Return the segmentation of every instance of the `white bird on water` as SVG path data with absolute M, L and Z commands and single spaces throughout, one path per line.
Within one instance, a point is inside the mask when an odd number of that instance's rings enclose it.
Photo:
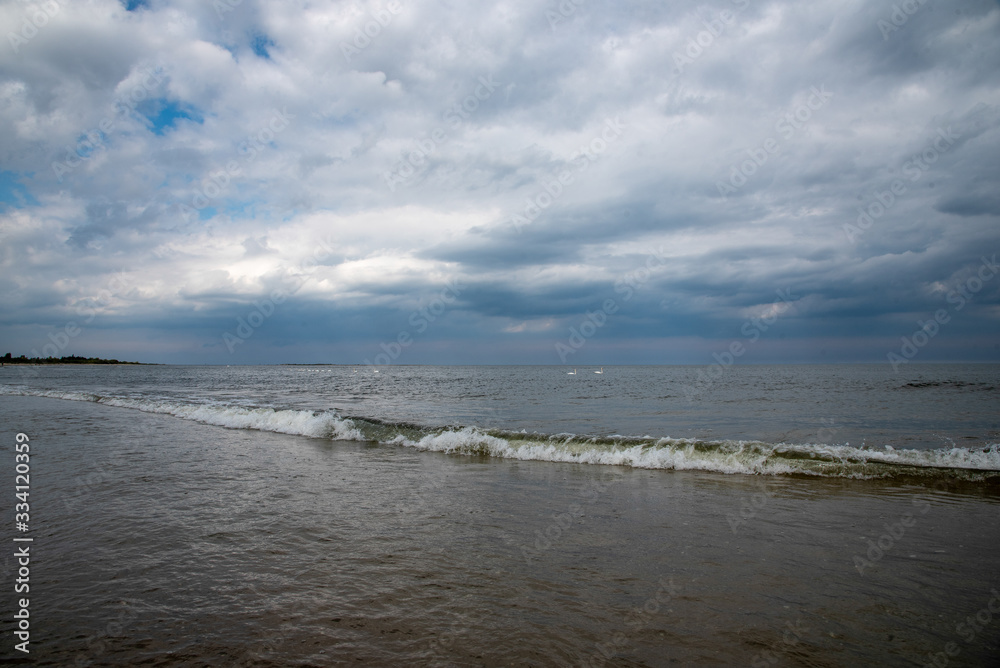
M 602 368 L 598 371 L 593 372 L 596 374 L 603 374 L 603 367 L 600 367 Z
M 573 372 L 567 372 L 567 375 L 575 375 L 577 374 L 577 370 L 575 368 Z

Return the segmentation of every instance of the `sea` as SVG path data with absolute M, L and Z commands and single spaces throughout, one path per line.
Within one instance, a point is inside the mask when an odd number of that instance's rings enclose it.
M 268 366 L 8 365 L 0 368 L 3 504 L 1 663 L 50 666 L 1000 666 L 1000 364 L 911 364 L 901 365 L 651 366 Z

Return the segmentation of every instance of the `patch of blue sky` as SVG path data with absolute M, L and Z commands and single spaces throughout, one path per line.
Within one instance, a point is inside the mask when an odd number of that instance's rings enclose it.
M 4 208 L 9 206 L 17 208 L 28 206 L 36 206 L 40 203 L 34 198 L 21 181 L 26 178 L 30 178 L 34 174 L 21 174 L 17 172 L 0 170 L 0 205 Z
M 153 132 L 158 135 L 162 136 L 169 130 L 175 127 L 179 119 L 185 119 L 200 124 L 204 122 L 203 116 L 195 107 L 175 101 L 171 101 L 163 98 L 157 98 L 143 102 L 137 107 L 137 111 L 145 117 L 150 125 Z
M 247 219 L 252 220 L 257 218 L 257 202 L 251 201 L 233 201 L 224 209 L 224 213 L 233 219 Z
M 263 33 L 256 32 L 250 34 L 250 45 L 255 55 L 261 58 L 270 60 L 269 47 L 274 47 L 275 43 Z
M 105 147 L 110 138 L 107 134 L 98 131 L 94 131 L 90 134 L 82 133 L 78 135 L 74 153 L 82 159 L 86 160 L 95 152 Z

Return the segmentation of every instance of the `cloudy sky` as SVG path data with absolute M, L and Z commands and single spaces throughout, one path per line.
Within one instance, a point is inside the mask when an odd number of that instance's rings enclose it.
M 3 1 L 0 22 L 0 352 L 93 355 L 172 363 L 538 363 L 542 364 L 709 363 L 736 350 L 737 363 L 914 360 L 1000 360 L 1000 283 L 992 267 L 1000 240 L 1000 6 L 995 0 L 834 1 L 708 0 L 697 2 L 366 0 L 128 0 Z

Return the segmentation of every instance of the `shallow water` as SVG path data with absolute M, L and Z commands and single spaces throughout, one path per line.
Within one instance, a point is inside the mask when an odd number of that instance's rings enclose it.
M 1000 470 L 1000 365 L 914 365 L 895 375 L 887 365 L 732 367 L 706 386 L 704 367 L 607 367 L 602 375 L 586 368 L 571 376 L 561 367 L 381 367 L 378 374 L 366 367 L 42 367 L 0 368 L 0 395 L 45 396 L 98 402 L 225 426 L 329 438 L 373 441 L 430 450 L 525 459 L 733 473 L 798 474 L 827 477 L 887 478 L 939 476 L 975 480 L 995 478 Z
M 40 665 L 230 665 L 745 665 L 922 665 L 955 642 L 948 665 L 992 665 L 999 656 L 1000 621 L 988 609 L 1000 580 L 998 490 L 994 483 L 732 475 L 455 455 L 390 445 L 225 428 L 100 403 L 0 395 L 6 443 L 20 430 L 32 438 L 32 478 L 32 660 Z M 991 621 L 959 628 L 964 618 L 985 611 Z M 11 638 L 11 617 L 4 614 L 3 637 Z M 4 526 L 13 526 L 12 508 L 4 507 Z
M 703 381 L 711 367 L 681 366 L 642 366 L 604 367 L 604 374 L 594 374 L 595 368 L 579 368 L 577 376 L 568 376 L 569 366 L 382 366 L 376 375 L 371 367 L 332 366 L 208 367 L 166 366 L 78 366 L 0 367 L 0 385 L 190 402 L 321 411 L 429 426 L 464 425 L 534 432 L 764 441 L 770 443 L 824 443 L 921 448 L 983 445 L 1000 441 L 1000 365 L 927 364 L 902 366 L 897 374 L 886 364 L 857 365 L 735 366 L 720 370 L 718 380 Z

